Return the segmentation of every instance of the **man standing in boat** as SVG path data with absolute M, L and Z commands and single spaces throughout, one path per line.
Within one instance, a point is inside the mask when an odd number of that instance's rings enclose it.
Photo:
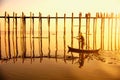
M 81 43 L 81 49 L 83 49 L 85 44 L 83 35 L 82 34 L 81 32 L 79 35 L 79 39 Z

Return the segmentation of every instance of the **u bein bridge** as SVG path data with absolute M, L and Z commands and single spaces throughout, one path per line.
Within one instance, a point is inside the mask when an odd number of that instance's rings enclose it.
M 50 24 L 51 19 L 55 19 L 55 35 L 56 49 L 55 56 L 52 57 L 57 59 L 58 41 L 58 32 L 59 30 L 58 20 L 62 19 L 63 21 L 63 34 L 64 46 L 63 55 L 65 56 L 61 57 L 65 59 L 67 46 L 69 44 L 66 44 L 66 33 L 67 35 L 66 29 L 68 22 L 67 24 L 67 19 L 71 20 L 71 26 L 69 27 L 71 31 L 71 47 L 74 47 L 74 32 L 75 34 L 74 28 L 75 28 L 74 24 L 74 20 L 78 20 L 78 29 L 77 33 L 80 34 L 82 31 L 83 19 L 85 22 L 85 45 L 86 45 L 85 49 L 89 50 L 90 49 L 94 49 L 92 50 L 99 48 L 102 50 L 118 50 L 119 52 L 120 46 L 120 39 L 119 35 L 120 29 L 120 14 L 113 15 L 115 14 L 113 13 L 110 14 L 106 13 L 96 13 L 96 16 L 92 18 L 90 13 L 86 13 L 84 18 L 81 13 L 77 16 L 79 17 L 74 17 L 74 13 L 72 13 L 71 17 L 67 17 L 65 13 L 63 17 L 58 17 L 58 13 L 56 13 L 55 17 L 50 17 L 50 15 L 46 16 L 48 17 L 43 17 L 41 13 L 39 13 L 39 16 L 33 16 L 35 15 L 31 12 L 30 11 L 30 16 L 25 16 L 24 12 L 23 14 L 22 12 L 22 16 L 18 16 L 17 13 L 13 13 L 13 16 L 10 16 L 6 11 L 4 16 L 0 16 L 0 20 L 4 22 L 3 25 L 0 21 L 0 29 L 3 28 L 4 30 L 4 37 L 2 37 L 2 30 L 0 30 L 0 59 L 8 59 L 22 57 L 23 59 L 26 58 L 39 58 L 46 57 L 43 52 L 42 49 L 43 44 L 44 44 L 42 40 L 44 31 L 43 30 L 44 26 L 42 24 L 44 20 L 42 19 L 46 19 L 47 20 L 48 32 L 48 53 L 47 57 L 51 57 L 50 51 L 51 32 L 50 28 L 51 28 Z M 39 44 L 39 56 L 36 56 L 35 52 L 34 51 L 35 46 L 34 35 L 35 27 L 34 22 L 35 24 L 35 19 L 38 19 L 38 37 L 37 37 Z M 29 56 L 26 55 L 27 45 L 27 40 L 26 34 L 27 34 L 26 30 L 27 25 L 26 20 L 29 19 L 30 19 L 30 39 L 29 43 L 30 49 Z M 20 20 L 20 35 L 18 35 L 18 20 Z M 92 48 L 86 47 L 91 45 L 91 41 L 92 43 Z M 3 45 L 5 50 L 3 52 L 2 49 Z M 79 40 L 79 50 L 81 45 Z M 91 38 L 90 36 L 92 32 L 92 41 Z M 12 49 L 11 50 L 11 45 L 14 48 Z M 18 43 L 18 38 L 20 39 Z M 107 45 L 107 48 L 104 47 Z M 4 43 L 4 45 L 1 44 Z M 20 45 L 20 46 L 18 45 L 19 43 Z M 12 27 L 11 25 L 12 23 Z M 107 35 L 107 39 L 106 37 Z M 99 46 L 98 44 L 99 42 Z M 3 55 L 4 53 L 4 57 Z

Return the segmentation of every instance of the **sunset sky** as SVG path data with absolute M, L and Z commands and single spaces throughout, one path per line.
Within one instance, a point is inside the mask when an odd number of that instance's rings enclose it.
M 57 13 L 58 11 L 59 15 L 63 15 L 65 13 L 69 15 L 73 12 L 76 14 L 78 14 L 80 12 L 86 13 L 87 12 L 95 13 L 98 12 L 113 12 L 117 13 L 120 12 L 120 0 L 0 0 L 0 14 L 3 15 L 4 15 L 5 10 L 6 11 L 11 14 L 12 14 L 13 11 L 17 13 L 20 13 L 20 15 L 22 11 L 26 13 L 24 14 L 29 14 L 30 11 L 35 13 L 35 15 L 38 15 L 38 12 L 40 12 L 45 16 L 49 15 L 47 14 L 55 15 L 56 11 Z

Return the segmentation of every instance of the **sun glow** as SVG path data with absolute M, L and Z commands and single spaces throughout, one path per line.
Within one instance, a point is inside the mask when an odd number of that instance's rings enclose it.
M 12 12 L 16 12 L 21 14 L 22 11 L 26 13 L 27 14 L 29 14 L 30 11 L 35 13 L 37 16 L 39 11 L 40 12 L 44 15 L 47 16 L 49 14 L 53 15 L 54 16 L 57 11 L 59 14 L 60 15 L 64 15 L 62 14 L 66 13 L 70 16 L 73 11 L 76 15 L 77 14 L 80 12 L 85 13 L 90 12 L 94 14 L 94 13 L 99 12 L 111 12 L 118 13 L 120 10 L 120 1 L 118 0 L 108 0 L 110 1 L 106 0 L 75 0 L 77 1 L 73 0 L 31 0 L 33 1 L 27 0 L 11 0 L 13 1 L 9 0 L 4 0 L 2 3 L 0 10 L 1 13 L 4 14 L 4 11 L 8 11 L 7 12 L 12 14 Z

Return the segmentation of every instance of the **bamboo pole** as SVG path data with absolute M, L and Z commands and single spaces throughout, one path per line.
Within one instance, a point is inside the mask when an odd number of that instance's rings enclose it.
M 9 13 L 8 16 L 8 49 L 9 55 L 9 59 L 11 59 L 11 50 L 10 45 L 11 47 L 10 40 L 10 22 Z
M 48 56 L 50 59 L 50 15 L 48 15 L 48 47 L 49 53 L 48 51 Z

